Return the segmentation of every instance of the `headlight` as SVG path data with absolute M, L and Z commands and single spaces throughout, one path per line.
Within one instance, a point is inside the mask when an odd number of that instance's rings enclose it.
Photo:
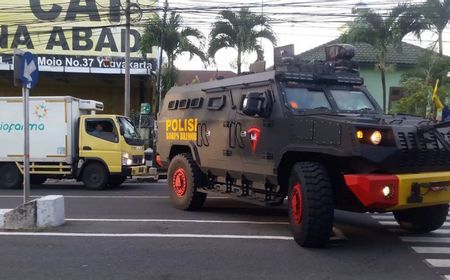
M 127 153 L 123 153 L 122 156 L 122 165 L 132 165 L 133 163 L 132 157 Z
M 395 138 L 392 130 L 388 128 L 380 128 L 358 127 L 354 132 L 355 137 L 358 142 L 362 144 L 374 145 L 385 146 L 396 146 Z
M 357 139 L 363 139 L 364 137 L 364 132 L 362 130 L 358 130 L 356 133 Z
M 376 131 L 373 132 L 370 138 L 371 142 L 376 145 L 377 145 L 381 142 L 382 138 L 382 136 L 381 132 L 376 130 Z
M 387 185 L 388 186 L 384 186 L 382 190 L 383 196 L 386 198 L 392 198 L 393 196 L 393 189 L 392 187 Z

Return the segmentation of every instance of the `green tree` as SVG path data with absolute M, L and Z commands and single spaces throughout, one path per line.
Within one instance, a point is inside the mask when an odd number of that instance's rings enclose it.
M 416 36 L 420 38 L 421 33 L 426 30 L 430 30 L 437 34 L 437 41 L 439 48 L 439 53 L 441 57 L 443 54 L 443 31 L 447 26 L 450 20 L 450 0 L 427 0 L 423 3 L 418 5 L 411 6 L 410 11 L 410 17 L 415 20 L 415 28 L 414 32 Z
M 417 64 L 415 68 L 409 71 L 402 75 L 402 82 L 410 78 L 419 78 L 425 83 L 429 85 L 433 85 L 438 78 L 440 80 L 442 85 L 450 84 L 450 79 L 446 76 L 450 69 L 450 58 L 446 57 L 441 57 L 436 53 L 432 51 L 427 51 L 424 55 L 418 58 Z
M 258 60 L 263 60 L 264 53 L 262 46 L 258 43 L 258 39 L 263 38 L 269 40 L 272 44 L 276 44 L 276 38 L 266 17 L 262 15 L 257 15 L 249 11 L 249 8 L 242 8 L 237 12 L 226 10 L 219 12 L 218 21 L 212 24 L 212 29 L 210 33 L 210 41 L 208 51 L 209 56 L 213 58 L 219 49 L 228 48 L 235 48 L 237 51 L 237 71 L 240 75 L 242 64 L 242 55 L 246 53 L 256 52 L 257 54 Z
M 415 29 L 414 22 L 410 17 L 406 16 L 410 6 L 404 5 L 399 5 L 390 11 L 388 15 L 379 14 L 374 12 L 371 10 L 366 10 L 359 13 L 354 21 L 350 24 L 348 29 L 342 36 L 342 41 L 351 43 L 360 42 L 369 44 L 372 46 L 378 51 L 376 68 L 380 70 L 383 96 L 383 108 L 386 113 L 386 104 L 387 95 L 386 86 L 386 71 L 388 67 L 386 64 L 386 59 L 389 49 L 394 48 L 401 48 L 402 39 L 409 33 L 413 32 Z
M 188 27 L 182 27 L 182 16 L 175 12 L 172 12 L 166 22 L 157 14 L 152 17 L 146 25 L 142 38 L 140 49 L 142 53 L 147 53 L 151 51 L 153 47 L 160 46 L 166 55 L 167 59 L 168 68 L 174 68 L 174 62 L 179 55 L 186 52 L 190 54 L 190 59 L 197 55 L 202 61 L 206 62 L 207 58 L 204 52 L 201 50 L 204 45 L 205 36 L 197 29 Z M 161 47 L 161 33 L 163 33 L 163 43 Z M 195 45 L 196 40 L 199 46 Z
M 422 79 L 415 77 L 410 77 L 402 81 L 401 86 L 406 94 L 406 96 L 399 100 L 396 109 L 396 113 L 410 114 L 425 117 L 426 115 L 427 107 L 431 99 L 430 95 L 432 90 L 432 86 L 424 83 Z

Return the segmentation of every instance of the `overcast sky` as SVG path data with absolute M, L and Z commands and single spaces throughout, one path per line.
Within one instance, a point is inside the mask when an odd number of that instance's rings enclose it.
M 169 0 L 169 6 L 182 14 L 184 21 L 184 25 L 198 28 L 207 37 L 211 29 L 211 25 L 216 19 L 218 11 L 222 9 L 237 9 L 243 5 L 248 5 L 254 13 L 262 13 L 271 19 L 274 31 L 278 39 L 278 46 L 294 44 L 297 54 L 337 38 L 345 28 L 345 24 L 352 20 L 352 9 L 360 0 L 319 0 L 315 1 L 299 0 L 242 0 L 238 1 L 222 0 L 213 1 L 201 0 Z M 232 49 L 227 49 L 218 52 L 215 57 L 217 65 L 209 65 L 206 69 L 215 70 L 231 70 L 235 71 L 236 51 Z M 196 70 L 205 69 L 199 59 L 195 58 L 190 61 L 188 55 L 183 55 L 176 62 L 177 68 L 185 70 Z M 400 1 L 392 0 L 372 0 L 365 1 L 370 8 L 379 11 L 383 11 L 390 7 L 394 6 Z M 411 36 L 406 37 L 404 41 L 428 48 L 433 38 L 429 32 L 422 37 L 422 42 Z M 268 67 L 273 64 L 273 48 L 270 42 L 262 40 Z M 444 53 L 449 55 L 450 30 L 445 30 L 444 35 Z M 245 62 L 252 63 L 256 58 L 256 54 L 245 55 Z M 248 70 L 247 65 L 244 65 L 243 70 Z

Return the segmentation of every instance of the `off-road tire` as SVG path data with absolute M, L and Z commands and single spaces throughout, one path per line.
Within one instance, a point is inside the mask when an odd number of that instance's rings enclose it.
M 40 175 L 30 175 L 30 184 L 33 185 L 41 185 L 46 182 L 47 178 L 47 177 Z
M 0 165 L 0 188 L 7 189 L 17 189 L 22 188 L 23 184 L 23 177 L 19 170 L 15 164 L 8 164 L 10 163 L 6 164 Z
M 288 205 L 289 219 L 294 238 L 297 244 L 303 247 L 324 247 L 328 242 L 332 232 L 334 213 L 334 205 L 333 192 L 328 173 L 326 169 L 322 164 L 315 162 L 299 162 L 294 165 L 292 169 L 289 182 Z
M 417 233 L 424 233 L 436 230 L 442 226 L 446 220 L 448 214 L 449 206 L 448 204 L 443 204 L 439 205 L 423 207 L 401 210 L 397 211 L 393 211 L 394 216 L 396 220 L 400 227 L 406 230 Z
M 126 178 L 126 176 L 116 175 L 110 175 L 108 178 L 108 185 L 112 187 L 119 187 L 125 182 Z
M 106 188 L 108 184 L 108 180 L 109 176 L 108 172 L 104 166 L 101 163 L 97 162 L 91 162 L 83 169 L 82 178 L 82 180 L 86 188 L 92 190 L 101 190 Z
M 170 201 L 175 208 L 182 210 L 196 210 L 202 208 L 208 194 L 197 191 L 197 188 L 202 187 L 206 185 L 206 176 L 200 169 L 193 159 L 191 154 L 184 153 L 175 156 L 171 161 L 168 170 L 168 184 Z

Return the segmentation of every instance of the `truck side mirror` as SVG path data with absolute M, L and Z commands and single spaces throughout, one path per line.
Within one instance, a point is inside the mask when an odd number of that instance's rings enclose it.
M 120 132 L 120 134 L 122 137 L 125 133 L 125 130 L 123 126 L 120 126 L 120 130 L 119 128 Z
M 258 115 L 262 117 L 267 117 L 270 115 L 272 107 L 272 101 L 270 97 L 267 93 L 254 92 L 250 92 L 242 99 L 241 108 L 243 113 L 249 116 L 253 116 Z

